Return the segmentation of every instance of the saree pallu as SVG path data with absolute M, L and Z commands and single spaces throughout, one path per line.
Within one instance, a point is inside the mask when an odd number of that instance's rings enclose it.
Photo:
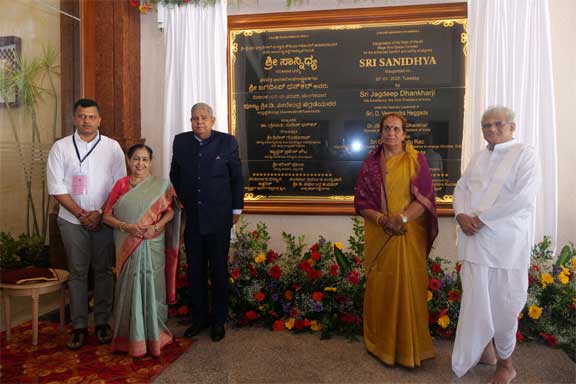
M 146 225 L 154 225 L 168 209 L 174 209 L 174 218 L 157 237 L 150 239 L 140 239 L 118 230 L 114 231 L 117 259 L 116 270 L 119 275 L 116 290 L 113 330 L 112 350 L 127 352 L 132 356 L 142 356 L 148 353 L 158 357 L 162 348 L 173 341 L 173 336 L 165 323 L 168 311 L 166 301 L 172 302 L 175 294 L 174 282 L 177 267 L 180 229 L 180 208 L 171 184 L 167 181 L 154 177 L 150 177 L 120 197 L 114 206 L 114 216 L 125 222 Z
M 428 325 L 427 294 L 428 287 L 427 260 L 429 237 L 428 221 L 431 213 L 427 212 L 407 224 L 407 233 L 402 236 L 393 236 L 386 233 L 383 228 L 367 220 L 365 222 L 365 266 L 367 281 L 364 303 L 364 340 L 368 351 L 389 365 L 398 364 L 410 368 L 420 366 L 421 361 L 435 356 Z M 394 215 L 403 212 L 411 201 L 411 177 L 416 171 L 417 164 L 412 154 L 405 153 L 387 160 L 385 183 L 387 214 Z

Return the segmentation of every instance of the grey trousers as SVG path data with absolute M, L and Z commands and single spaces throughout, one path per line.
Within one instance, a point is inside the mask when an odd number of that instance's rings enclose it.
M 67 256 L 70 275 L 68 283 L 70 295 L 70 312 L 73 329 L 86 328 L 88 325 L 88 274 L 91 266 L 94 274 L 94 325 L 108 324 L 112 311 L 114 292 L 114 279 L 112 268 L 114 261 L 114 245 L 112 229 L 102 224 L 101 230 L 97 232 L 88 231 L 83 226 L 71 223 L 58 217 L 58 224 Z

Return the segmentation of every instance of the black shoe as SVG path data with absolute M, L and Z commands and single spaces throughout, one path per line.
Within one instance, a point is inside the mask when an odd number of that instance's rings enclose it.
M 192 321 L 189 326 L 184 333 L 184 337 L 190 338 L 195 336 L 201 332 L 204 329 L 208 327 L 208 324 L 204 322 L 200 322 Z
M 99 325 L 95 327 L 95 333 L 97 340 L 99 344 L 109 344 L 112 340 L 112 332 L 111 327 L 107 324 L 102 324 L 104 325 Z
M 212 341 L 217 342 L 221 340 L 225 337 L 225 329 L 224 325 L 220 325 L 216 324 L 211 326 L 210 334 Z
M 75 350 L 79 349 L 87 343 L 88 337 L 88 330 L 85 328 L 78 328 L 80 329 L 75 329 L 70 333 L 70 337 L 66 345 L 68 349 Z

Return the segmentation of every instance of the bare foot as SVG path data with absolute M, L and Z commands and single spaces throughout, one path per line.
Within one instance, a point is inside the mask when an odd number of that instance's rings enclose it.
M 490 341 L 485 348 L 481 357 L 479 363 L 483 364 L 492 365 L 496 365 L 497 361 L 497 357 L 495 351 L 494 345 L 493 345 L 492 341 Z
M 501 366 L 499 363 L 496 371 L 490 382 L 492 384 L 509 384 L 516 376 L 516 370 L 511 366 Z

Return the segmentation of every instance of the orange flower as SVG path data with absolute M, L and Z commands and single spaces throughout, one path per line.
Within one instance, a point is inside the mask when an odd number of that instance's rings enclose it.
M 313 292 L 311 296 L 314 301 L 320 302 L 324 296 L 322 292 L 316 291 L 314 292 Z
M 293 298 L 293 292 L 290 290 L 286 290 L 284 294 L 284 297 L 288 300 L 292 300 Z
M 186 305 L 182 305 L 177 311 L 178 315 L 179 315 L 183 316 L 188 314 L 189 310 L 187 306 Z
M 260 291 L 254 294 L 254 298 L 259 302 L 263 301 L 265 298 L 265 294 L 262 292 Z

